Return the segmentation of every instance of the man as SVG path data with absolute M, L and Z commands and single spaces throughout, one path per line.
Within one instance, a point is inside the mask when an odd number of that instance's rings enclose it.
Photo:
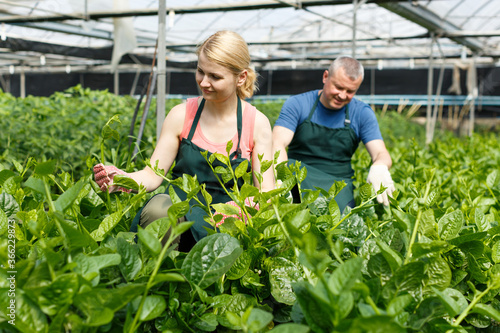
M 392 195 L 395 188 L 389 171 L 392 161 L 383 141 L 375 114 L 368 104 L 353 98 L 364 78 L 364 69 L 360 62 L 350 57 L 342 56 L 337 58 L 323 74 L 323 89 L 311 91 L 290 97 L 284 104 L 273 130 L 273 151 L 280 151 L 279 162 L 288 160 L 290 164 L 297 160 L 307 169 L 307 176 L 300 186 L 304 189 L 315 189 L 315 186 L 328 190 L 335 181 L 343 180 L 348 184 L 335 198 L 342 212 L 346 206 L 354 207 L 353 187 L 353 178 L 354 172 L 351 166 L 351 159 L 360 141 L 364 143 L 372 161 L 367 180 L 378 191 L 382 185 L 388 189 L 382 194 L 377 196 L 378 202 L 388 205 L 388 195 Z

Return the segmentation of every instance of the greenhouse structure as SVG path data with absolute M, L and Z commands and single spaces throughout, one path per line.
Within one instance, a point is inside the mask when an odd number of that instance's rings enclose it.
M 398 332 L 449 333 L 500 332 L 500 0 L 0 0 L 0 333 L 63 332 L 132 332 L 354 333 Z M 238 80 L 226 101 L 235 99 L 231 122 L 210 116 L 222 103 L 194 98 L 210 96 L 197 78 L 209 77 L 218 97 L 232 89 L 226 78 L 202 71 L 216 67 L 230 73 L 233 69 L 197 54 L 201 44 L 219 30 L 236 32 L 248 45 L 251 69 L 257 72 L 255 93 L 242 97 Z M 363 67 L 363 78 L 340 79 L 326 70 L 340 56 L 356 58 Z M 288 128 L 286 115 L 306 92 L 324 89 L 306 110 L 296 128 Z M 340 109 L 324 103 L 329 88 L 351 94 Z M 336 111 L 343 110 L 339 126 L 321 124 Z M 366 111 L 348 110 L 350 98 Z M 250 105 L 255 106 L 255 121 L 248 117 Z M 225 136 L 232 125 L 235 136 Z M 227 137 L 223 144 L 213 138 Z

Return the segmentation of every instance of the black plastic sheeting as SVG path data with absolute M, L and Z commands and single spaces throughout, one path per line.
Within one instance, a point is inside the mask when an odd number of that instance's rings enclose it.
M 427 95 L 428 69 L 394 69 L 374 70 L 366 69 L 365 79 L 357 93 L 361 95 L 389 95 L 394 94 L 403 95 L 408 94 Z M 26 95 L 48 96 L 57 91 L 61 91 L 80 83 L 85 88 L 114 91 L 114 75 L 110 73 L 74 73 L 65 74 L 26 73 Z M 323 70 L 274 70 L 259 72 L 259 89 L 256 95 L 291 95 L 322 87 L 322 80 Z M 167 72 L 167 94 L 178 94 L 195 95 L 199 93 L 195 80 L 195 72 Z M 500 68 L 496 67 L 489 68 L 478 68 L 477 73 L 480 94 L 487 96 L 500 96 Z M 130 94 L 136 73 L 121 73 L 119 77 L 119 94 Z M 18 74 L 4 76 L 4 80 L 10 80 L 10 93 L 18 97 L 20 93 L 20 78 Z M 441 94 L 445 96 L 452 82 L 452 69 L 445 69 Z M 149 73 L 142 73 L 139 78 L 136 91 L 131 94 L 139 94 L 142 88 L 148 84 L 149 78 Z M 465 95 L 467 91 L 465 80 L 466 73 L 462 70 L 461 81 L 462 90 Z M 439 69 L 435 69 L 433 74 L 434 80 L 434 89 L 436 89 L 439 76 Z M 373 74 L 375 77 L 373 86 L 375 91 L 371 91 Z

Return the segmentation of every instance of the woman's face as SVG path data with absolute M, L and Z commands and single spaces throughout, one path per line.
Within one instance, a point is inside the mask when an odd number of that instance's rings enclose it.
M 208 101 L 224 101 L 236 94 L 237 87 L 242 85 L 246 78 L 246 75 L 235 76 L 228 68 L 208 60 L 204 53 L 202 51 L 198 58 L 198 63 L 196 75 L 196 81 L 202 92 L 203 97 Z

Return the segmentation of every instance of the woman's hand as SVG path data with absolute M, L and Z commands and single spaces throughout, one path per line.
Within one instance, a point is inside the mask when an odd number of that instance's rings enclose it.
M 126 189 L 122 187 L 118 187 L 113 185 L 113 179 L 115 175 L 123 175 L 127 176 L 128 174 L 124 171 L 113 166 L 105 166 L 101 163 L 94 166 L 93 169 L 94 174 L 94 178 L 100 189 L 104 192 L 108 191 L 110 193 L 117 191 L 120 191 L 130 193 L 132 189 Z

